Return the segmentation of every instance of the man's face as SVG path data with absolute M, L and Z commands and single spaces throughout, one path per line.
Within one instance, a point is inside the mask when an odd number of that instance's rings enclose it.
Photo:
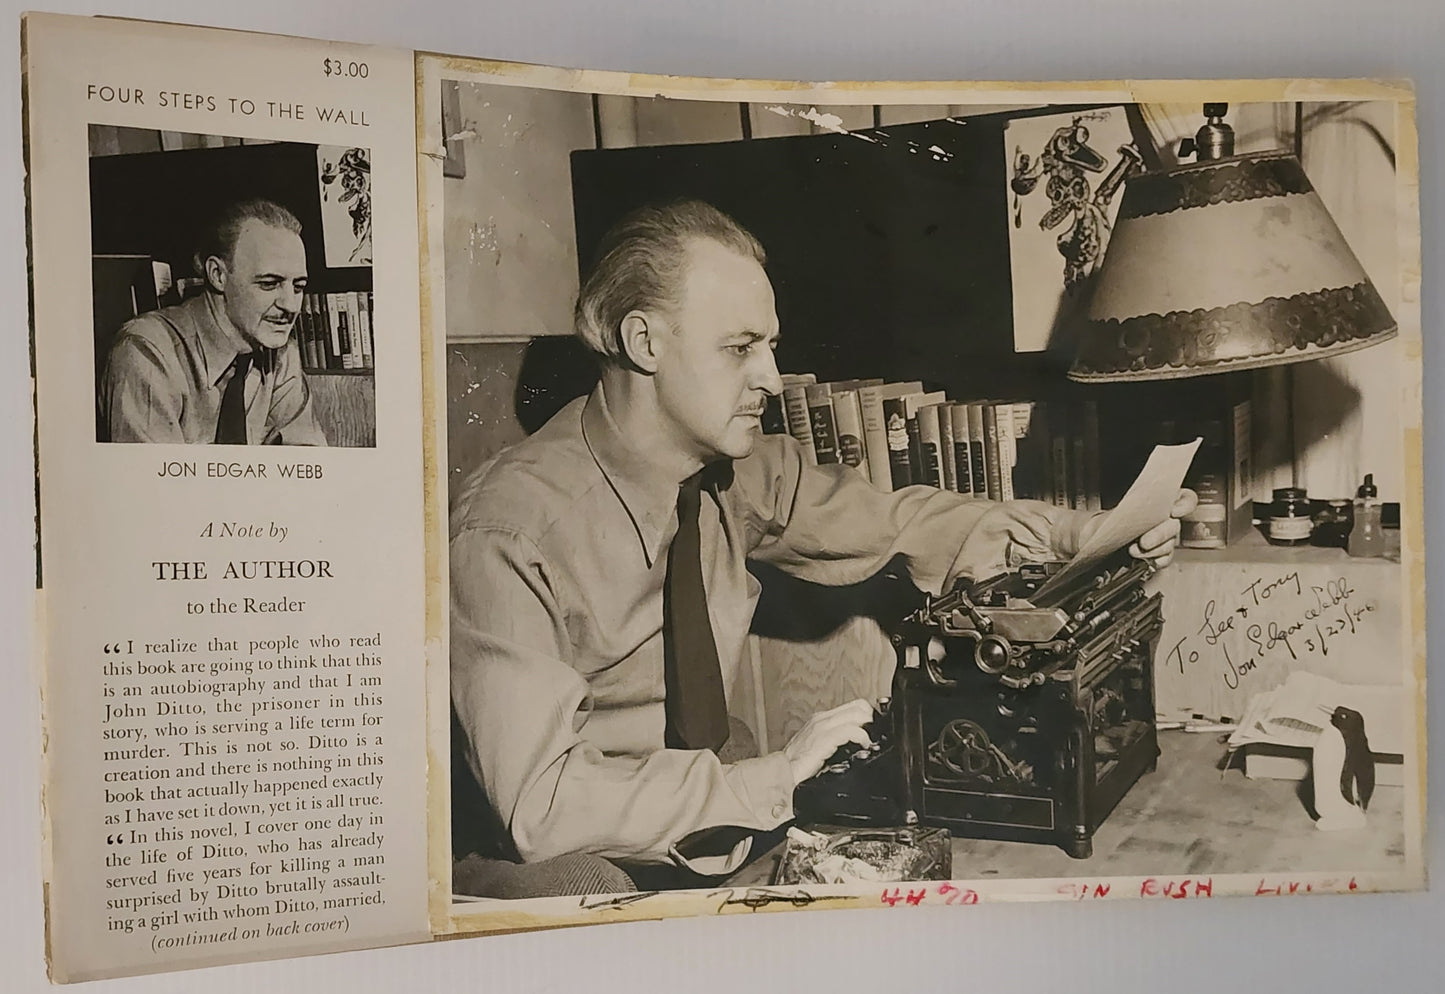
M 779 336 L 772 287 L 762 267 L 754 260 L 709 239 L 696 239 L 689 244 L 687 263 L 678 299 L 665 318 L 668 327 L 662 331 L 656 376 L 660 408 L 682 450 L 706 463 L 720 457 L 741 458 L 753 451 L 766 398 L 783 390 L 773 354 Z
M 230 262 L 214 257 L 208 263 L 208 276 L 222 293 L 225 312 L 233 325 L 251 345 L 275 349 L 285 345 L 298 314 L 307 281 L 305 250 L 301 239 L 290 231 L 252 219 L 245 222 L 240 230 Z

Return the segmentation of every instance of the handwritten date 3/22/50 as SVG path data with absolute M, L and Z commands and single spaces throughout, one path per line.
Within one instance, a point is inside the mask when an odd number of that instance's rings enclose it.
M 1363 618 L 1377 609 L 1375 602 L 1361 598 L 1347 577 L 1338 577 L 1321 584 L 1306 584 L 1298 571 L 1256 578 L 1241 588 L 1233 604 L 1212 599 L 1204 605 L 1197 627 L 1167 650 L 1167 662 L 1181 673 L 1198 664 L 1214 665 L 1230 691 L 1239 688 L 1242 678 L 1270 662 L 1293 663 L 1309 656 L 1327 657 L 1341 640 L 1359 634 Z

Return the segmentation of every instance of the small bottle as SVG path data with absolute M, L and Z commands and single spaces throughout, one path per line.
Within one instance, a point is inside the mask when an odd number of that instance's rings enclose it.
M 1305 488 L 1287 487 L 1275 489 L 1267 530 L 1268 541 L 1273 545 L 1292 546 L 1309 543 L 1312 529 L 1311 506 Z
M 1353 503 L 1349 500 L 1339 499 L 1329 501 L 1315 513 L 1311 545 L 1346 549 L 1353 523 Z
M 1385 543 L 1381 518 L 1381 506 L 1372 474 L 1366 474 L 1354 501 L 1353 527 L 1348 540 L 1348 554 L 1353 557 L 1379 557 L 1385 554 Z

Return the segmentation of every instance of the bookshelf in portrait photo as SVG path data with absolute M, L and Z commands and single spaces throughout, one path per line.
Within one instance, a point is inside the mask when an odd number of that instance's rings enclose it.
M 115 333 L 130 318 L 205 291 L 192 261 L 201 227 L 225 203 L 259 196 L 273 201 L 290 210 L 301 223 L 309 281 L 292 331 L 319 423 L 331 446 L 368 447 L 375 445 L 375 348 L 370 231 L 371 197 L 368 149 L 90 125 L 90 176 L 93 304 L 95 323 L 95 373 L 98 383 Z

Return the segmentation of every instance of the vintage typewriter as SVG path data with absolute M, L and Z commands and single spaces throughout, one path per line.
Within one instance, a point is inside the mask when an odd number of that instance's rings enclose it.
M 1091 855 L 1093 833 L 1141 775 L 1154 769 L 1158 758 L 1152 663 L 1162 625 L 1161 596 L 1144 590 L 1153 566 L 1121 555 L 1060 586 L 1047 583 L 1063 564 L 1030 564 L 981 582 L 962 581 L 904 618 L 892 635 L 898 657 L 891 698 L 880 701 L 870 732 L 875 744 L 870 750 L 840 752 L 821 774 L 796 788 L 795 805 L 800 823 L 841 825 L 926 825 L 946 827 L 959 836 L 1056 844 L 1077 859 Z

